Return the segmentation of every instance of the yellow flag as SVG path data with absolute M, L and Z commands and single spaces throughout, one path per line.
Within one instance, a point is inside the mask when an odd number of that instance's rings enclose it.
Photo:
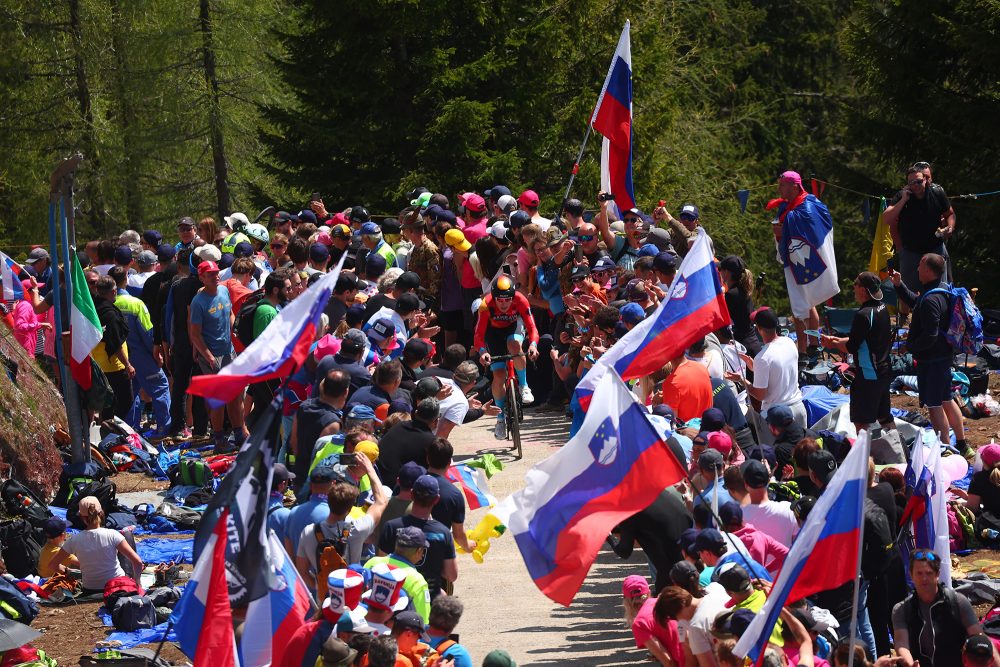
M 886 271 L 888 260 L 894 256 L 894 247 L 888 226 L 884 220 L 884 213 L 887 207 L 886 198 L 881 198 L 874 239 L 868 270 L 884 279 L 887 275 Z

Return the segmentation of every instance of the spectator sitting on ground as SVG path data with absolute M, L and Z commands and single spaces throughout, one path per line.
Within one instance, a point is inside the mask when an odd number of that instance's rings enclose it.
M 51 567 L 57 571 L 72 556 L 76 556 L 79 562 L 83 591 L 88 594 L 103 593 L 105 585 L 111 578 L 127 576 L 119 562 L 119 553 L 131 563 L 133 570 L 131 575 L 138 585 L 143 567 L 142 560 L 120 532 L 102 526 L 105 516 L 99 501 L 95 496 L 88 496 L 81 499 L 78 506 L 78 513 L 85 526 L 83 530 L 74 534 L 65 540 L 51 562 Z
M 76 556 L 70 555 L 58 568 L 53 566 L 53 561 L 67 538 L 66 529 L 68 525 L 65 520 L 58 517 L 51 517 L 43 524 L 43 531 L 47 539 L 40 552 L 37 568 L 39 576 L 46 578 L 51 577 L 58 573 L 64 573 L 67 568 L 80 568 L 79 561 Z

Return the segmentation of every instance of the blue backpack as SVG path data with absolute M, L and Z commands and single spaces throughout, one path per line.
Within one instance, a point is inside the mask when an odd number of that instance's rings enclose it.
M 966 289 L 943 284 L 945 286 L 932 289 L 922 296 L 936 292 L 947 293 L 951 298 L 951 314 L 948 327 L 944 334 L 946 339 L 957 354 L 963 354 L 976 355 L 982 347 L 984 340 L 982 315 Z

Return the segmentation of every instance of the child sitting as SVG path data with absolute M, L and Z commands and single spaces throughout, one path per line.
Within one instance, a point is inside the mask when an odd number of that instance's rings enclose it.
M 65 572 L 67 568 L 79 568 L 79 562 L 75 556 L 70 556 L 60 566 L 52 567 L 52 561 L 67 538 L 66 529 L 69 524 L 63 519 L 56 517 L 52 517 L 45 521 L 43 528 L 47 540 L 40 553 L 37 569 L 39 576 L 46 578 L 51 577 L 58 573 Z

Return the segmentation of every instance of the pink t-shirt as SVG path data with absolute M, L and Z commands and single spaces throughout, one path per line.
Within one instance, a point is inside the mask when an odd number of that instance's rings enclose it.
M 797 665 L 799 657 L 799 650 L 798 646 L 792 647 L 787 645 L 782 649 L 788 661 L 789 665 Z M 814 667 L 830 667 L 830 663 L 825 659 L 814 656 Z
M 672 660 L 677 664 L 684 664 L 684 654 L 679 638 L 676 621 L 670 620 L 666 626 L 659 625 L 652 614 L 656 601 L 656 597 L 651 597 L 644 602 L 632 624 L 632 631 L 638 648 L 644 648 L 647 641 L 651 638 L 655 638 L 661 643 Z

